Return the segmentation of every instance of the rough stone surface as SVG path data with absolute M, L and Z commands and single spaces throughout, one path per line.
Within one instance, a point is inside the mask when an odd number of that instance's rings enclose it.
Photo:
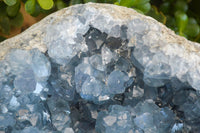
M 25 132 L 23 133 L 40 132 L 93 133 L 109 133 L 113 132 L 118 133 L 151 133 L 200 132 L 200 100 L 199 96 L 200 84 L 200 45 L 177 35 L 160 23 L 149 17 L 142 15 L 131 9 L 114 5 L 104 4 L 90 4 L 78 5 L 67 8 L 50 15 L 24 32 L 17 36 L 0 43 L 0 132 L 14 133 Z

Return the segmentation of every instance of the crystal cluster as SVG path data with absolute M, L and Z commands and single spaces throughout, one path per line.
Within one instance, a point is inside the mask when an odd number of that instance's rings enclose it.
M 200 61 L 199 57 L 191 53 L 184 52 L 185 48 L 175 44 L 168 43 L 162 39 L 161 28 L 159 24 L 149 23 L 136 16 L 130 20 L 122 19 L 118 19 L 108 13 L 94 7 L 79 5 L 70 9 L 74 11 L 68 16 L 60 20 L 52 19 L 43 30 L 45 34 L 43 41 L 47 49 L 46 54 L 37 49 L 26 50 L 22 49 L 12 49 L 0 63 L 0 132 L 11 133 L 74 133 L 155 133 L 200 132 L 200 104 L 199 83 L 200 73 L 197 65 L 194 60 Z M 188 57 L 196 57 L 189 60 Z M 179 50 L 179 55 L 175 50 Z
M 151 100 L 146 100 L 142 102 L 140 102 L 133 108 L 129 107 L 131 106 L 110 105 L 108 111 L 103 111 L 99 113 L 97 120 L 96 126 L 96 130 L 99 132 L 103 132 L 107 133 L 111 132 L 115 132 L 124 133 L 122 132 L 130 133 L 134 133 L 136 132 L 141 133 L 145 132 L 149 133 L 153 133 L 170 132 L 170 128 L 174 123 L 174 116 L 173 111 L 168 108 L 160 108 Z

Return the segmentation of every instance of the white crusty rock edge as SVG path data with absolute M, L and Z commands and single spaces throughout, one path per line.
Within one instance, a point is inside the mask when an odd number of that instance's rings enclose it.
M 90 3 L 82 5 L 83 4 L 73 6 L 63 9 L 48 16 L 39 22 L 35 24 L 28 29 L 22 33 L 12 38 L 6 40 L 0 43 L 0 60 L 4 59 L 4 56 L 8 53 L 10 49 L 15 48 L 29 50 L 34 48 L 38 48 L 41 52 L 45 53 L 47 50 L 47 43 L 44 38 L 46 38 L 49 26 L 50 25 L 54 25 L 71 16 L 78 15 L 76 14 L 82 15 L 81 12 L 77 12 L 77 9 L 86 9 L 98 14 L 98 15 L 109 16 L 114 23 L 116 23 L 128 25 L 130 35 L 128 35 L 129 42 L 129 46 L 136 46 L 137 51 L 141 52 L 141 56 L 138 59 L 138 53 L 134 54 L 136 59 L 145 69 L 141 69 L 147 77 L 151 77 L 155 78 L 160 76 L 159 73 L 154 72 L 152 75 L 146 68 L 159 67 L 159 64 L 169 64 L 171 68 L 171 74 L 169 74 L 167 78 L 174 77 L 178 78 L 182 82 L 188 82 L 194 89 L 200 90 L 200 45 L 197 43 L 189 41 L 183 37 L 176 35 L 173 31 L 169 29 L 164 25 L 152 18 L 138 13 L 132 9 L 124 7 L 114 5 L 106 4 L 98 4 Z M 138 19 L 149 27 L 145 34 L 142 38 L 144 45 L 149 47 L 149 52 L 153 55 L 149 57 L 142 52 L 143 47 L 137 46 L 137 37 L 131 35 L 131 29 L 130 29 L 134 19 Z M 161 86 L 164 81 L 159 81 L 154 87 Z M 152 81 L 147 78 L 145 82 L 150 85 Z M 164 58 L 164 61 L 158 61 L 158 58 L 162 58 L 160 57 Z M 87 21 L 94 21 L 97 19 L 93 17 L 93 18 Z M 156 62 L 158 66 L 154 66 Z M 105 30 L 101 28 L 95 27 L 103 30 Z M 152 66 L 152 60 L 154 61 Z M 68 23 L 73 23 L 72 21 Z M 134 25 L 137 27 L 137 24 Z M 163 73 L 167 74 L 166 72 Z

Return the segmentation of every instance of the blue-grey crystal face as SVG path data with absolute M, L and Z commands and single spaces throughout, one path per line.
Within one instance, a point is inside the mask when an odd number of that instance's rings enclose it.
M 148 42 L 144 39 L 148 26 L 140 20 L 136 19 L 128 25 L 114 25 L 109 32 L 101 30 L 97 27 L 90 25 L 84 31 L 77 31 L 72 38 L 65 38 L 65 31 L 59 32 L 58 29 L 65 25 L 52 27 L 53 31 L 57 31 L 54 39 L 48 36 L 49 40 L 46 45 L 48 50 L 45 54 L 36 49 L 28 50 L 14 49 L 9 52 L 4 60 L 0 61 L 0 131 L 19 133 L 41 133 L 45 132 L 88 133 L 170 133 L 192 131 L 200 131 L 199 125 L 200 119 L 200 104 L 199 93 L 186 83 L 182 83 L 177 77 L 171 77 L 171 67 L 167 62 L 169 58 L 160 53 L 154 53 L 150 52 L 150 47 L 143 44 Z M 84 17 L 77 16 L 79 21 L 83 24 L 88 23 Z M 132 35 L 136 38 L 133 42 L 129 40 Z M 130 25 L 135 28 L 130 29 Z M 106 19 L 100 17 L 98 19 Z M 50 35 L 54 33 L 47 33 Z
M 121 31 L 122 37 L 117 38 L 110 36 L 106 32 L 102 32 L 98 29 L 91 26 L 87 32 L 83 36 L 88 47 L 88 52 L 84 56 L 80 62 L 75 68 L 75 72 L 74 76 L 75 84 L 76 91 L 80 94 L 81 98 L 85 99 L 89 101 L 92 101 L 97 104 L 101 104 L 107 101 L 112 99 L 115 94 L 120 94 L 124 92 L 126 88 L 128 88 L 127 82 L 132 80 L 134 76 L 128 76 L 131 66 L 133 69 L 133 64 L 129 64 L 123 65 L 122 61 L 120 65 L 124 67 L 124 69 L 118 69 L 120 60 L 127 58 L 128 57 L 123 57 L 115 51 L 127 43 L 126 34 L 125 27 L 123 24 L 119 30 Z M 124 40 L 124 44 L 122 43 Z

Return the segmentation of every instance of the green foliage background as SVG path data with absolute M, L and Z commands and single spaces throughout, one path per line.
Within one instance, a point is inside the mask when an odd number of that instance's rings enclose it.
M 26 12 L 35 17 L 41 14 L 45 14 L 47 15 L 63 8 L 69 6 L 76 4 L 91 2 L 100 3 L 107 3 L 114 4 L 127 7 L 132 8 L 141 13 L 152 17 L 156 19 L 167 26 L 173 30 L 178 34 L 187 38 L 193 41 L 200 42 L 200 10 L 198 9 L 200 4 L 200 0 L 0 0 L 0 32 L 4 34 L 4 35 L 8 35 L 13 27 L 21 27 L 23 23 L 23 15 L 19 12 L 21 4 L 24 3 Z M 0 42 L 7 38 L 3 37 L 5 36 L 0 36 Z

